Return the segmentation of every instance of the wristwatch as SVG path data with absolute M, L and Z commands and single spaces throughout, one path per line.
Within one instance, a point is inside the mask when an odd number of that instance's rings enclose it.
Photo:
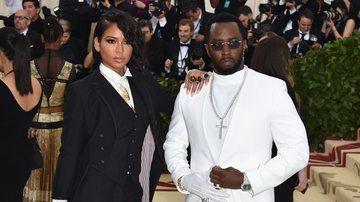
M 243 183 L 241 185 L 241 190 L 244 191 L 251 191 L 252 188 L 250 183 L 245 173 L 243 173 Z

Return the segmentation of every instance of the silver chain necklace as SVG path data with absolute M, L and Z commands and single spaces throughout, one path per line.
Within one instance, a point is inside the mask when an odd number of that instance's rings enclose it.
M 226 110 L 222 116 L 217 112 L 214 102 L 213 93 L 213 84 L 214 78 L 211 79 L 210 88 L 210 95 L 209 95 L 212 108 L 217 118 L 220 119 L 220 124 L 215 126 L 218 127 L 219 127 L 219 139 L 223 138 L 222 137 L 222 132 L 223 128 L 227 128 L 227 126 L 225 126 L 223 122 L 231 108 L 235 102 L 238 97 L 245 82 L 247 75 L 248 68 L 245 65 L 244 68 L 244 75 L 241 83 L 236 93 L 232 99 L 229 105 Z

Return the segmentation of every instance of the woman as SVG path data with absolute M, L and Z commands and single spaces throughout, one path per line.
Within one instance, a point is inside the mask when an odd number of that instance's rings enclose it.
M 24 186 L 30 175 L 31 169 L 31 157 L 33 150 L 30 142 L 28 138 L 28 131 L 31 121 L 38 109 L 42 92 L 40 83 L 31 75 L 30 66 L 30 53 L 29 44 L 26 37 L 20 34 L 13 28 L 0 28 L 0 70 L 4 75 L 0 82 L 0 158 L 2 162 L 0 169 L 0 195 L 1 201 L 5 201 L 18 202 L 22 201 L 22 195 Z
M 63 115 L 63 106 L 66 89 L 68 84 L 75 79 L 75 71 L 72 64 L 62 59 L 59 53 L 63 32 L 62 28 L 55 18 L 50 17 L 45 19 L 43 37 L 45 44 L 45 51 L 40 57 L 31 62 L 32 74 L 41 81 L 44 89 L 42 97 L 43 97 L 39 114 L 34 117 L 31 127 L 31 132 L 36 133 L 38 142 L 41 150 L 44 161 L 44 165 L 42 169 L 33 170 L 24 190 L 24 201 L 50 201 L 54 175 L 61 143 L 61 139 Z
M 94 46 L 93 51 L 96 61 L 100 61 L 100 65 L 92 74 L 70 86 L 66 104 L 61 149 L 54 182 L 53 199 L 83 202 L 143 201 L 151 201 L 159 178 L 163 168 L 163 151 L 160 141 L 158 120 L 160 111 L 171 115 L 175 98 L 171 93 L 162 89 L 152 78 L 151 74 L 142 68 L 143 63 L 142 52 L 144 43 L 141 32 L 135 20 L 126 13 L 116 10 L 111 10 L 103 15 L 98 22 L 94 34 Z
M 290 52 L 286 42 L 282 37 L 278 36 L 271 36 L 262 40 L 255 49 L 254 54 L 252 59 L 251 68 L 255 70 L 264 74 L 278 78 L 285 82 L 288 90 L 289 95 L 297 109 L 299 110 L 300 106 L 294 90 L 292 85 L 294 84 L 290 69 Z M 294 175 L 283 183 L 275 188 L 275 202 L 293 202 L 293 190 L 295 189 L 302 192 L 306 190 L 307 186 L 307 182 L 306 167 L 299 172 L 300 173 Z M 273 146 L 273 156 L 276 156 L 277 150 L 274 143 Z

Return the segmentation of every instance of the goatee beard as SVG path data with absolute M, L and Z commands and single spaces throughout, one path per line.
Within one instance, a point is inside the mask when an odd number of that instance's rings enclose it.
M 243 69 L 244 63 L 243 65 L 243 61 L 244 60 L 240 59 L 236 61 L 232 67 L 226 68 L 222 68 L 220 64 L 215 62 L 213 63 L 214 65 L 214 70 L 217 74 L 224 75 L 229 75 L 234 73 L 242 69 Z

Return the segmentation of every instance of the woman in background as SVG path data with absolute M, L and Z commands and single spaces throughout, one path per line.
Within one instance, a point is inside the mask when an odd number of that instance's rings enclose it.
M 251 68 L 261 73 L 281 79 L 285 82 L 288 90 L 289 95 L 297 109 L 299 112 L 300 105 L 293 87 L 294 83 L 292 75 L 291 76 L 290 52 L 286 42 L 282 37 L 278 36 L 271 36 L 270 36 L 260 41 L 260 42 L 255 49 L 252 59 Z M 306 167 L 275 188 L 275 202 L 293 202 L 293 193 L 294 189 L 303 192 L 307 187 L 307 182 Z M 273 156 L 276 156 L 277 150 L 275 144 L 273 144 Z
M 1 201 L 12 202 L 22 202 L 23 189 L 26 182 L 30 175 L 31 169 L 31 157 L 33 153 L 33 149 L 28 137 L 28 130 L 31 122 L 40 105 L 41 94 L 42 92 L 40 83 L 31 75 L 30 66 L 30 53 L 29 44 L 26 37 L 12 28 L 0 28 L 0 70 L 4 75 L 0 82 L 0 157 L 1 161 L 0 172 L 0 195 Z
M 37 139 L 39 144 L 44 161 L 44 165 L 42 169 L 33 170 L 24 190 L 24 202 L 37 201 L 51 201 L 51 194 L 54 175 L 61 143 L 61 138 L 63 117 L 64 111 L 63 112 L 64 98 L 66 93 L 66 89 L 69 83 L 75 79 L 75 70 L 72 64 L 62 59 L 59 53 L 59 49 L 61 44 L 63 32 L 62 28 L 56 19 L 52 17 L 45 18 L 43 37 L 45 44 L 45 52 L 39 57 L 31 62 L 32 74 L 41 81 L 43 88 L 41 107 L 38 114 L 34 117 L 30 131 L 37 135 Z

